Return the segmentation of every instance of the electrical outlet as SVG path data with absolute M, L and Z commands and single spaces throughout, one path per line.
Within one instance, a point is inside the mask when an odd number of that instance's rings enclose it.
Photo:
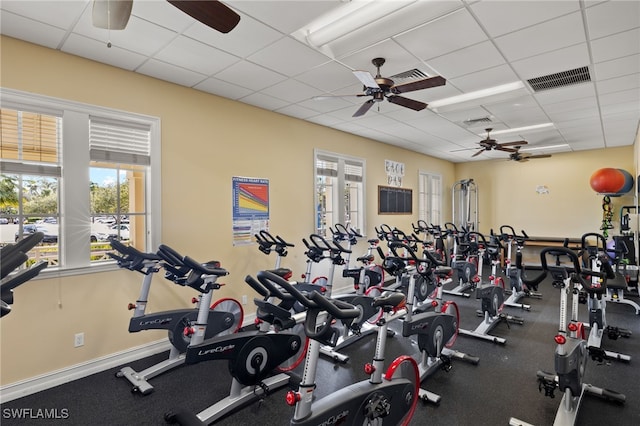
M 74 347 L 79 347 L 84 346 L 84 333 L 76 333 L 74 339 Z
M 248 299 L 247 295 L 242 295 L 242 305 L 246 305 L 248 303 Z

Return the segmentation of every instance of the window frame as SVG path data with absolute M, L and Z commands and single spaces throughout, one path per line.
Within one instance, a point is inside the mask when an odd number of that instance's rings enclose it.
M 145 202 L 147 206 L 145 248 L 158 247 L 161 237 L 161 119 L 157 117 L 104 107 L 5 88 L 0 88 L 0 107 L 58 116 L 62 116 L 62 176 L 59 189 L 60 234 L 64 236 L 64 242 L 59 253 L 60 266 L 43 270 L 39 277 L 74 275 L 116 269 L 115 262 L 91 262 L 89 254 L 90 247 L 91 221 L 89 187 L 90 152 L 89 137 L 90 120 L 92 116 L 116 121 L 127 122 L 150 127 L 150 164 L 147 173 L 148 189 L 145 193 Z
M 359 213 L 362 222 L 358 228 L 361 233 L 365 232 L 366 228 L 366 164 L 366 160 L 363 158 L 351 156 L 323 150 L 314 148 L 313 169 L 314 170 L 313 177 L 314 211 L 314 233 L 318 232 L 318 208 L 320 201 L 318 195 L 318 183 L 317 162 L 322 157 L 335 159 L 337 163 L 337 171 L 336 198 L 337 204 L 332 211 L 335 218 L 334 224 L 337 223 L 345 224 L 345 201 L 344 197 L 340 195 L 346 187 L 345 185 L 348 180 L 346 177 L 345 166 L 346 163 L 356 163 L 360 165 L 362 169 L 362 179 L 361 181 L 362 189 L 361 193 L 362 197 L 358 204 L 361 209 Z
M 430 225 L 443 225 L 442 211 L 443 201 L 443 178 L 441 174 L 419 170 L 419 195 L 418 218 Z M 432 189 L 433 179 L 437 179 L 439 190 L 439 194 L 433 194 Z M 439 219 L 437 224 L 433 219 L 433 213 L 437 211 Z M 438 206 L 434 208 L 434 201 L 437 201 Z

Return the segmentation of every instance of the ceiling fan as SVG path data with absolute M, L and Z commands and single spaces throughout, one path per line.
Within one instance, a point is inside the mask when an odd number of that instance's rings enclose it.
M 398 95 L 398 94 L 445 85 L 446 81 L 443 77 L 437 76 L 425 78 L 396 85 L 391 78 L 382 77 L 380 73 L 380 68 L 385 62 L 385 58 L 373 58 L 372 63 L 377 69 L 377 73 L 375 77 L 368 71 L 353 71 L 353 74 L 364 84 L 364 93 L 353 95 L 320 96 L 315 99 L 321 99 L 329 97 L 336 97 L 355 96 L 360 97 L 371 96 L 372 98 L 366 101 L 352 116 L 357 117 L 364 115 L 376 102 L 380 102 L 386 99 L 390 102 L 416 111 L 424 110 L 428 104 Z
M 509 156 L 509 160 L 520 162 L 525 162 L 531 159 L 548 158 L 552 156 L 549 154 L 541 154 L 537 155 L 525 154 L 519 152 L 520 146 L 517 146 L 514 148 L 516 152 L 512 152 Z
M 497 150 L 513 153 L 517 153 L 521 145 L 527 144 L 527 141 L 516 141 L 503 143 L 499 143 L 494 139 L 490 138 L 490 132 L 494 129 L 490 128 L 485 129 L 487 133 L 487 137 L 483 140 L 479 142 L 481 149 L 471 156 L 474 157 L 486 151 Z M 510 148 L 515 145 L 518 148 Z
M 166 0 L 171 4 L 190 16 L 208 26 L 222 33 L 227 33 L 233 29 L 238 24 L 240 17 L 237 13 L 219 1 L 213 0 L 190 1 L 176 0 Z M 113 30 L 121 30 L 125 28 L 128 22 L 132 10 L 133 0 L 93 0 L 92 21 L 95 27 Z

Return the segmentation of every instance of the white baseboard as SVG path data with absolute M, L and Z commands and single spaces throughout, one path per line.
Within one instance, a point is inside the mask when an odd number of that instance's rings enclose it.
M 97 373 L 172 349 L 168 339 L 163 339 L 157 341 L 118 352 L 71 366 L 0 387 L 0 403 L 4 403 L 64 384 Z M 243 326 L 254 324 L 255 314 L 250 314 L 243 319 Z

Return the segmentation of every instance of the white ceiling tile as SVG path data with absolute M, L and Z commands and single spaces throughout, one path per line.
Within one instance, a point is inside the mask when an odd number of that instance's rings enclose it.
M 589 98 L 595 96 L 595 88 L 593 82 L 586 82 L 584 83 L 576 84 L 568 86 L 546 90 L 535 93 L 534 96 L 543 106 L 559 102 L 563 102 L 569 100 L 584 98 Z
M 107 48 L 103 42 L 92 39 L 76 34 L 70 34 L 62 46 L 61 50 L 65 52 L 122 68 L 131 71 L 136 69 L 146 60 L 145 56 L 114 46 Z
M 194 86 L 195 89 L 210 93 L 230 99 L 239 99 L 253 92 L 249 89 L 232 84 L 215 78 L 208 78 Z
M 318 114 L 317 112 L 297 105 L 290 105 L 276 110 L 276 112 L 286 115 L 294 117 L 303 119 L 314 116 Z
M 88 37 L 106 42 L 110 40 L 113 45 L 138 53 L 146 55 L 152 55 L 163 47 L 178 35 L 177 33 L 134 16 L 131 16 L 126 28 L 120 31 L 110 31 L 98 28 L 92 26 L 90 19 L 90 14 L 85 13 L 74 29 L 75 32 Z
M 241 103 L 242 102 L 256 106 L 265 109 L 270 110 L 274 110 L 278 109 L 283 108 L 288 105 L 288 103 L 279 99 L 260 93 L 254 93 L 240 99 Z
M 421 63 L 411 54 L 397 45 L 393 40 L 385 40 L 385 41 L 354 53 L 339 60 L 341 62 L 355 70 L 359 70 L 368 71 L 375 76 L 377 70 L 372 63 L 372 59 L 380 57 L 385 59 L 385 63 L 381 68 L 381 72 L 383 76 L 391 76 L 415 68 L 420 68 Z
M 237 57 L 190 38 L 183 36 L 179 36 L 174 39 L 154 56 L 158 60 L 195 71 L 205 75 L 212 75 L 231 65 L 239 60 Z
M 472 11 L 480 20 L 490 36 L 495 37 L 536 24 L 579 10 L 579 2 L 574 1 L 481 1 L 474 3 L 471 7 Z M 508 15 L 508 19 L 504 18 Z
M 587 66 L 590 62 L 589 51 L 586 43 L 581 43 L 576 45 L 552 51 L 517 61 L 512 62 L 512 66 L 521 78 L 525 80 L 565 71 Z
M 595 76 L 598 80 L 604 80 L 624 75 L 640 73 L 640 54 L 636 54 L 625 57 L 607 61 L 594 64 Z
M 293 103 L 297 103 L 305 100 L 309 100 L 313 97 L 322 94 L 319 90 L 311 87 L 305 84 L 292 79 L 289 79 L 262 90 L 262 93 Z
M 594 63 L 598 63 L 610 60 L 640 53 L 640 29 L 635 29 L 591 41 L 592 52 Z
M 486 40 L 487 36 L 467 10 L 461 9 L 409 31 L 394 37 L 397 42 L 421 60 L 427 60 L 468 46 Z
M 589 8 L 585 10 L 589 31 L 589 36 L 591 40 L 596 39 L 616 33 L 640 27 L 640 2 L 636 1 L 610 1 Z M 613 27 L 610 22 L 616 22 Z
M 206 76 L 192 71 L 169 64 L 154 59 L 150 59 L 138 68 L 137 72 L 166 81 L 189 87 L 193 86 L 202 81 L 206 78 Z
M 44 46 L 53 49 L 57 48 L 66 35 L 65 31 L 59 28 L 49 25 L 7 12 L 3 11 L 0 15 L 0 33 L 4 35 L 20 39 L 32 43 Z
M 252 62 L 256 63 L 285 75 L 290 76 L 294 76 L 302 73 L 313 67 L 317 66 L 329 61 L 327 57 L 293 39 L 287 37 L 279 40 L 254 54 L 250 55 L 247 59 Z
M 256 19 L 285 34 L 289 34 L 315 19 L 330 10 L 343 4 L 340 0 L 307 0 L 294 2 L 290 0 L 226 0 L 225 4 Z
M 600 81 L 597 85 L 598 94 L 603 94 L 620 91 L 632 89 L 636 89 L 640 87 L 640 73 L 635 73 L 637 74 L 632 74 L 615 78 Z
M 358 81 L 349 68 L 337 62 L 332 61 L 311 69 L 294 77 L 298 80 L 327 93 L 337 91 L 353 84 Z
M 241 61 L 236 63 L 224 70 L 216 74 L 215 77 L 239 86 L 258 91 L 277 83 L 285 80 L 285 77 L 277 73 L 246 61 Z
M 630 102 L 638 102 L 637 105 L 638 110 L 640 111 L 640 91 L 637 87 L 628 90 L 618 91 L 610 93 L 603 94 L 599 96 L 600 104 L 603 105 L 609 105 L 625 103 Z
M 180 33 L 185 30 L 191 25 L 198 21 L 193 18 L 172 5 L 167 0 L 133 0 L 132 15 L 157 24 L 178 33 Z
M 303 107 L 311 109 L 318 112 L 325 113 L 345 108 L 351 105 L 351 103 L 342 98 L 334 98 L 326 98 L 321 100 L 317 99 L 309 99 L 298 103 Z
M 509 61 L 513 61 L 570 46 L 572 45 L 586 42 L 584 29 L 581 14 L 576 12 L 530 27 L 496 38 L 495 41 L 500 49 Z
M 564 122 L 579 119 L 592 119 L 596 121 L 598 120 L 600 110 L 598 110 L 597 105 L 591 108 L 585 108 L 570 110 L 562 110 L 555 112 L 547 112 L 548 116 L 554 121 L 560 122 Z
M 67 30 L 82 15 L 85 8 L 92 9 L 88 1 L 76 1 L 72 0 L 64 1 L 51 1 L 43 0 L 37 1 L 31 0 L 27 1 L 23 0 L 2 0 L 1 5 L 3 12 L 6 11 L 43 23 Z
M 518 78 L 510 66 L 506 64 L 498 66 L 474 72 L 474 73 L 454 78 L 448 79 L 447 83 L 453 85 L 461 90 L 466 92 L 479 90 L 504 84 L 517 81 Z
M 486 41 L 481 43 L 461 49 L 451 53 L 437 57 L 428 61 L 429 66 L 436 70 L 439 74 L 448 79 L 452 79 L 464 75 L 472 75 L 477 71 L 495 67 L 505 63 L 504 59 L 491 42 Z
M 307 119 L 309 121 L 323 126 L 332 127 L 337 124 L 343 121 L 339 119 L 325 114 L 321 114 Z
M 192 38 L 240 57 L 244 58 L 283 37 L 283 34 L 256 20 L 246 15 L 241 15 L 241 19 L 238 25 L 230 32 L 225 34 L 214 30 L 199 22 L 195 23 L 185 30 L 184 34 Z
M 432 20 L 445 15 L 464 6 L 460 0 L 446 0 L 444 1 L 426 1 L 406 2 L 407 6 L 393 13 L 388 14 L 370 25 L 363 26 L 332 42 L 328 46 L 334 57 L 341 58 L 348 54 L 355 52 L 412 29 Z

